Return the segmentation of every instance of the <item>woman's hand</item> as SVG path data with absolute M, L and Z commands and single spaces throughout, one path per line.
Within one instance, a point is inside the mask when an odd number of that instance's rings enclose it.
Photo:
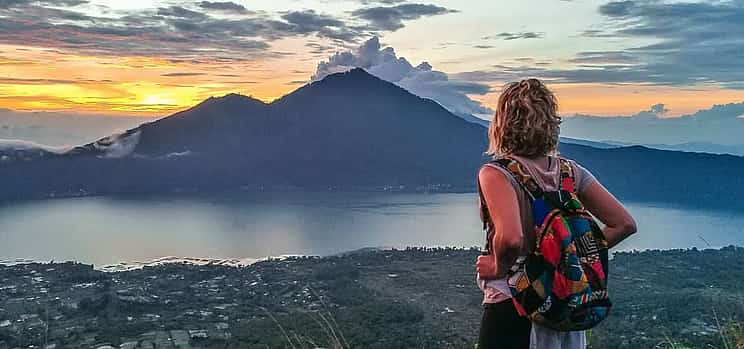
M 477 257 L 476 264 L 476 270 L 479 275 L 482 279 L 489 279 L 497 277 L 498 265 L 496 258 L 492 253 L 487 255 L 481 255 Z

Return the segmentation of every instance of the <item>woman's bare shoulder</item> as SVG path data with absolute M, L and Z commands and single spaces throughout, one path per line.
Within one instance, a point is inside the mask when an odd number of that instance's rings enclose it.
M 478 175 L 480 182 L 489 181 L 508 181 L 506 170 L 496 164 L 492 163 L 487 163 L 482 165 L 479 171 Z

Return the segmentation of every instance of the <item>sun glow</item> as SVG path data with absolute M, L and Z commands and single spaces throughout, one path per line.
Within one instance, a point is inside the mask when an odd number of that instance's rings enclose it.
M 142 100 L 141 104 L 152 105 L 170 105 L 175 103 L 175 99 L 165 97 L 157 95 L 150 95 L 146 97 Z
M 183 62 L 175 63 L 161 58 L 134 56 L 98 56 L 74 54 L 43 48 L 0 45 L 0 108 L 19 110 L 64 110 L 84 112 L 104 112 L 108 114 L 119 114 L 153 116 L 166 115 L 190 107 L 211 96 L 218 96 L 233 92 L 250 95 L 268 102 L 293 89 L 285 82 L 298 79 L 293 65 L 285 65 L 293 69 L 268 69 L 261 65 L 272 66 L 277 63 L 263 62 L 250 62 L 249 67 L 238 64 L 227 65 L 217 61 Z
M 239 93 L 270 102 L 290 92 L 307 80 L 314 70 L 316 60 L 299 60 L 290 55 L 226 64 L 218 59 L 210 61 L 208 56 L 195 61 L 174 61 L 156 57 L 95 55 L 76 54 L 46 48 L 0 45 L 0 108 L 20 110 L 58 110 L 151 116 L 163 116 L 192 106 L 209 97 L 233 93 Z M 708 108 L 713 104 L 721 104 L 744 100 L 744 90 L 726 90 L 711 86 L 695 89 L 641 85 L 573 84 L 549 84 L 559 97 L 561 114 L 582 113 L 596 115 L 633 115 L 658 103 L 664 103 L 670 110 L 670 117 Z M 495 106 L 501 83 L 492 83 L 492 93 L 482 96 L 470 96 L 492 108 Z M 303 40 L 284 40 L 276 43 L 275 49 L 289 52 L 301 50 Z

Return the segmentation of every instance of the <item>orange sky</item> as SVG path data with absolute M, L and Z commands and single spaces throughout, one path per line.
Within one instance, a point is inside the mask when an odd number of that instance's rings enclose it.
M 319 62 L 335 52 L 352 48 L 374 35 L 415 66 L 424 61 L 446 74 L 475 73 L 474 82 L 490 84 L 491 93 L 469 96 L 492 108 L 504 81 L 477 77 L 479 72 L 516 79 L 527 77 L 519 74 L 568 73 L 562 81 L 603 81 L 599 83 L 547 83 L 558 95 L 562 114 L 632 115 L 661 102 L 669 111 L 666 116 L 684 115 L 719 104 L 744 102 L 744 89 L 737 64 L 738 50 L 727 50 L 742 39 L 729 29 L 740 22 L 701 16 L 683 4 L 620 2 L 610 8 L 596 2 L 540 0 L 528 4 L 516 1 L 474 1 L 433 0 L 424 4 L 380 4 L 363 1 L 287 0 L 230 2 L 233 12 L 204 8 L 200 2 L 177 3 L 161 0 L 89 0 L 62 5 L 51 2 L 12 2 L 0 9 L 0 19 L 5 23 L 0 33 L 0 108 L 19 110 L 61 110 L 112 115 L 164 116 L 191 106 L 211 96 L 240 92 L 269 102 L 296 89 L 310 78 Z M 678 15 L 695 24 L 693 35 L 679 27 Z M 654 82 L 666 85 L 615 84 L 611 81 Z M 728 4 L 709 4 L 724 11 Z M 678 10 L 657 11 L 656 5 Z M 706 81 L 708 85 L 694 86 L 698 81 Z M 626 12 L 616 12 L 624 4 Z
M 589 84 L 549 84 L 556 94 L 559 100 L 560 113 L 570 115 L 577 113 L 600 116 L 614 116 L 633 115 L 643 110 L 648 110 L 650 106 L 660 103 L 664 103 L 669 112 L 664 116 L 676 116 L 690 114 L 703 109 L 708 109 L 716 104 L 724 104 L 744 101 L 744 90 L 732 90 L 713 87 L 702 87 L 698 89 L 685 89 L 677 87 L 630 85 Z M 484 96 L 483 102 L 488 105 L 494 105 L 498 97 L 498 91 Z
M 166 115 L 193 105 L 208 97 L 234 92 L 250 95 L 266 101 L 271 101 L 295 89 L 312 74 L 316 61 L 292 61 L 279 58 L 247 63 L 242 65 L 173 63 L 162 59 L 143 57 L 103 57 L 62 54 L 54 50 L 14 46 L 0 46 L 0 76 L 7 78 L 0 80 L 0 108 L 19 110 L 60 110 L 149 116 Z M 716 88 L 692 89 L 652 86 L 592 84 L 552 84 L 561 104 L 561 112 L 565 114 L 582 113 L 597 115 L 632 115 L 657 103 L 665 103 L 670 110 L 669 115 L 679 115 L 709 108 L 714 104 L 744 101 L 744 90 L 728 90 Z M 499 85 L 495 83 L 493 92 L 483 96 L 471 96 L 489 106 L 496 103 Z
M 37 48 L 0 46 L 0 78 L 0 102 L 0 108 L 19 110 L 71 110 L 85 112 L 105 112 L 111 114 L 137 114 L 149 116 L 167 114 L 193 105 L 208 97 L 235 92 L 251 95 L 270 102 L 297 87 L 287 82 L 309 77 L 309 70 L 301 74 L 272 69 L 273 62 L 253 62 L 249 65 L 199 64 L 174 63 L 161 59 L 146 57 L 103 57 L 62 54 L 56 51 Z
M 250 95 L 268 102 L 294 90 L 310 77 L 318 61 L 277 57 L 242 63 L 205 63 L 191 64 L 148 57 L 134 57 L 86 56 L 64 53 L 51 49 L 0 45 L 0 108 L 19 110 L 67 110 L 71 111 L 150 116 L 164 116 L 191 106 L 211 96 L 218 96 L 233 92 Z M 699 89 L 643 85 L 577 84 L 550 84 L 560 99 L 561 114 L 582 113 L 596 115 L 631 115 L 658 103 L 664 103 L 670 111 L 667 115 L 672 116 L 690 113 L 719 104 L 744 101 L 744 90 L 728 90 L 715 87 L 703 87 Z M 483 96 L 470 96 L 488 106 L 494 106 L 501 84 L 493 83 L 493 92 Z

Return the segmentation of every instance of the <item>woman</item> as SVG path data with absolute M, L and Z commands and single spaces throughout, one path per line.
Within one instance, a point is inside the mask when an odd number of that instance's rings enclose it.
M 479 340 L 478 349 L 505 348 L 585 348 L 584 332 L 557 332 L 538 325 L 519 315 L 512 301 L 505 277 L 508 270 L 518 257 L 534 252 L 535 239 L 529 195 L 505 169 L 493 164 L 486 164 L 478 173 L 482 204 L 486 206 L 492 231 L 491 254 L 480 256 L 477 260 L 478 283 L 484 294 L 484 309 Z M 487 153 L 495 158 L 507 156 L 519 162 L 537 182 L 543 191 L 554 191 L 559 185 L 560 167 L 557 155 L 560 118 L 557 113 L 557 101 L 555 95 L 538 79 L 528 79 L 507 84 L 499 98 L 496 112 L 488 132 L 489 146 Z M 636 224 L 622 204 L 587 170 L 575 162 L 570 161 L 575 177 L 575 189 L 579 199 L 590 213 L 604 224 L 603 232 L 610 248 L 637 231 Z

